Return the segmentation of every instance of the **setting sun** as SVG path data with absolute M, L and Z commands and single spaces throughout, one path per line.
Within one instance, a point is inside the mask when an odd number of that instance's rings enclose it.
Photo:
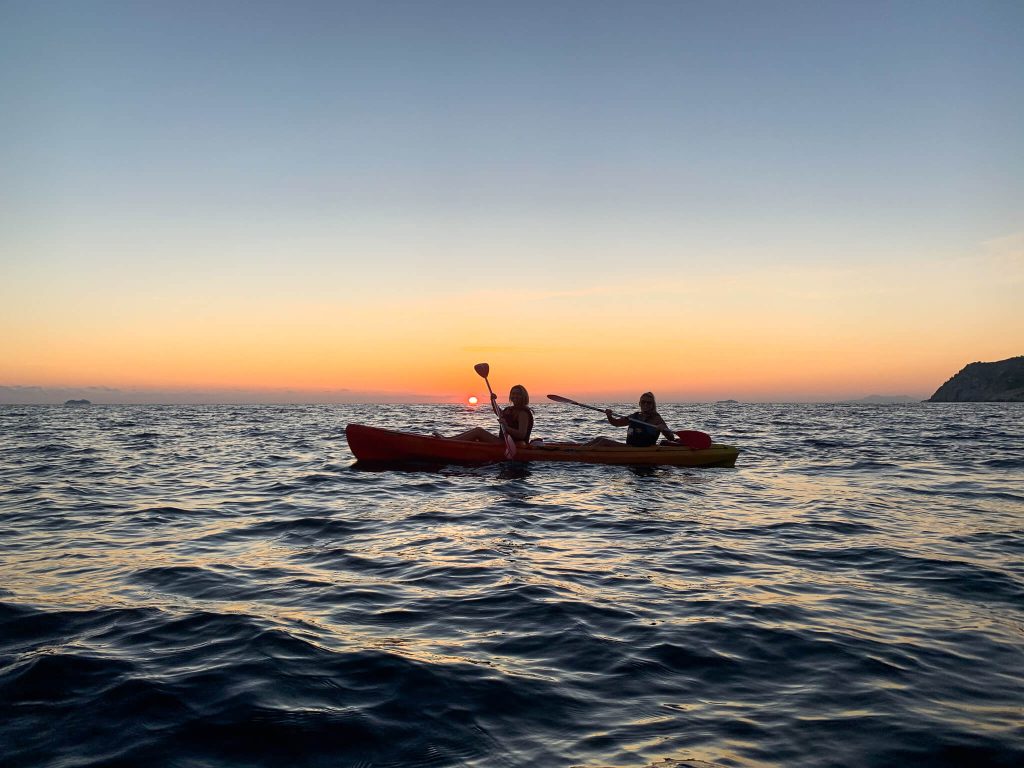
M 467 400 L 468 404 L 473 405 L 479 404 L 478 403 L 478 398 L 475 396 L 469 396 Z

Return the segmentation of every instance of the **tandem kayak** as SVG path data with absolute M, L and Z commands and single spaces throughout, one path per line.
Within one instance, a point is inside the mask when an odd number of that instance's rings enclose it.
M 400 432 L 356 424 L 347 424 L 346 435 L 350 448 L 359 462 L 383 464 L 417 463 L 430 464 L 479 464 L 505 461 L 505 445 L 445 439 L 426 435 Z M 712 444 L 710 448 L 695 450 L 684 446 L 660 445 L 643 448 L 624 446 L 589 446 L 579 443 L 534 443 L 516 448 L 515 462 L 550 461 L 624 465 L 667 465 L 693 467 L 734 467 L 739 450 L 732 446 Z

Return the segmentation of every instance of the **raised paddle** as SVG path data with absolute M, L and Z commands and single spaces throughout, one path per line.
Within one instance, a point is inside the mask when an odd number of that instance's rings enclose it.
M 501 425 L 501 413 L 496 403 L 493 391 L 488 381 L 489 367 L 489 363 L 480 363 L 473 366 L 476 373 L 484 379 L 491 397 L 490 401 L 495 414 Z M 505 455 L 508 460 L 513 460 L 516 452 L 516 447 L 514 438 L 502 427 L 501 432 L 504 437 L 506 448 Z
M 681 444 L 695 450 L 709 449 L 712 444 L 711 437 L 706 433 L 694 430 L 681 430 L 674 433 Z M 561 396 L 548 394 L 548 398 L 556 402 L 574 405 L 603 413 L 605 413 L 605 409 L 592 406 Z M 626 418 L 630 421 L 649 427 L 653 425 L 638 419 L 612 414 L 617 418 Z

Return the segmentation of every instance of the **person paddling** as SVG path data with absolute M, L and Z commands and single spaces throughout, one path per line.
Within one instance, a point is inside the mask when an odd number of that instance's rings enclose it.
M 521 385 L 516 385 L 511 388 L 509 395 L 510 405 L 501 410 L 500 421 L 502 432 L 508 434 L 519 444 L 528 444 L 534 423 L 533 411 L 529 408 L 529 395 L 525 387 Z M 504 442 L 504 438 L 501 434 L 497 435 L 481 427 L 475 427 L 464 432 L 444 439 L 482 442 L 487 443 L 499 443 Z M 445 437 L 435 432 L 434 436 L 440 438 Z M 497 400 L 497 395 L 491 394 L 492 400 Z
M 627 427 L 626 445 L 633 447 L 649 447 L 656 444 L 659 434 L 663 434 L 669 441 L 676 442 L 676 435 L 669 429 L 664 420 L 657 411 L 655 398 L 652 392 L 646 392 L 640 396 L 639 402 L 640 410 L 626 417 L 618 417 L 614 415 L 611 409 L 605 409 L 605 415 L 611 425 Z M 621 442 L 602 437 L 597 437 L 586 445 L 597 446 L 622 446 Z

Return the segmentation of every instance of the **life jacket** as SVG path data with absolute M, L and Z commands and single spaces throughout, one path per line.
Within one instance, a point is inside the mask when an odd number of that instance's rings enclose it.
M 648 447 L 656 444 L 661 431 L 660 428 L 652 425 L 647 426 L 630 421 L 627 428 L 627 436 L 626 441 L 627 445 L 635 447 Z M 630 415 L 629 418 L 644 421 L 642 413 L 638 411 Z
M 515 406 L 508 406 L 501 410 L 502 417 L 512 428 L 521 429 L 524 423 L 519 420 L 525 417 L 527 426 L 525 439 L 521 441 L 528 444 L 534 423 L 532 411 L 527 407 L 519 408 Z

